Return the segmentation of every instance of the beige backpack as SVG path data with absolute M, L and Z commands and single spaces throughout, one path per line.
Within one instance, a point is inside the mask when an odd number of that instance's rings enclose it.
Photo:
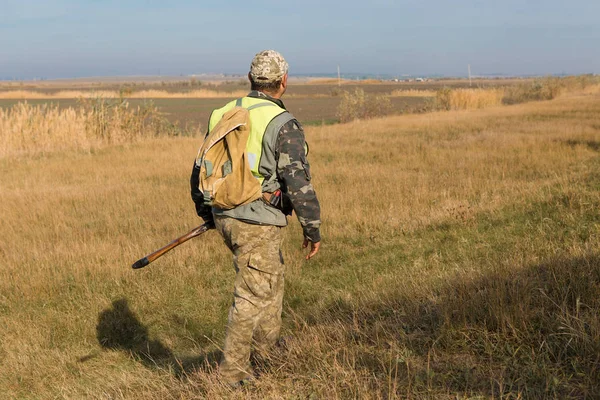
M 251 127 L 248 109 L 240 107 L 235 107 L 226 113 L 212 130 L 208 134 L 199 150 L 196 160 L 196 164 L 199 169 L 199 189 L 203 195 L 205 204 L 225 210 L 234 208 L 238 206 L 247 204 L 260 198 L 262 194 L 262 189 L 258 179 L 253 176 L 249 162 L 246 147 Z

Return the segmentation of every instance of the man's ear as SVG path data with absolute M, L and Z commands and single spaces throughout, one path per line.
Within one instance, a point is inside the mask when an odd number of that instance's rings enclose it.
M 249 71 L 247 77 L 249 78 L 247 79 L 251 82 L 250 83 L 252 82 L 251 77 L 251 75 Z
M 287 88 L 288 75 L 287 73 L 282 77 L 281 86 L 284 90 Z

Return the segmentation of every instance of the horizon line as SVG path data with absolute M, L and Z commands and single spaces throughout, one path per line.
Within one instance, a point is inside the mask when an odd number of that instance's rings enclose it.
M 246 74 L 230 73 L 218 73 L 173 74 L 164 75 L 152 74 L 112 75 L 95 75 L 52 78 L 44 77 L 30 77 L 26 78 L 6 77 L 0 77 L 0 82 L 28 82 L 78 80 L 109 79 L 115 79 L 154 78 L 158 79 L 193 78 L 203 77 L 220 78 L 246 78 Z M 468 75 L 423 74 L 402 74 L 380 73 L 371 73 L 351 72 L 341 74 L 341 79 L 349 80 L 347 79 L 357 80 L 372 79 L 403 80 L 413 78 L 448 79 L 469 79 Z M 566 76 L 595 75 L 599 74 L 594 72 L 569 74 L 565 72 L 540 74 L 509 74 L 497 72 L 497 73 L 471 75 L 471 78 L 477 79 L 522 78 L 529 78 L 553 76 L 557 77 Z M 309 73 L 289 74 L 290 78 L 338 78 L 338 75 L 334 73 Z

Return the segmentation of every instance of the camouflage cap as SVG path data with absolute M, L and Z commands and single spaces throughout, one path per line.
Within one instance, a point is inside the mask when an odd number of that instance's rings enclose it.
M 288 71 L 288 64 L 281 54 L 273 50 L 265 50 L 256 54 L 251 63 L 250 70 L 250 74 L 253 81 L 274 82 L 281 79 Z

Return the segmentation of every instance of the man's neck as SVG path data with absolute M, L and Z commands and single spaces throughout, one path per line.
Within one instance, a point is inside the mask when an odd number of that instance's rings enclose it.
M 255 90 L 252 90 L 249 95 L 249 97 L 261 98 L 265 98 L 276 103 L 280 107 L 285 109 L 285 105 L 283 103 L 281 99 L 273 97 L 272 95 L 266 92 L 259 91 Z
M 277 99 L 281 99 L 283 93 L 275 93 L 269 92 L 263 91 L 265 92 L 260 92 L 272 98 Z

